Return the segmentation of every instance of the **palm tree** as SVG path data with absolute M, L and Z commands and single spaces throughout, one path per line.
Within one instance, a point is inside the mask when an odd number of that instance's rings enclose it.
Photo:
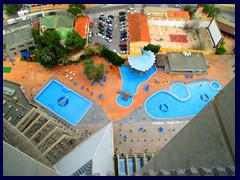
M 64 54 L 58 61 L 58 63 L 65 65 L 67 65 L 68 64 L 70 59 L 69 58 L 67 54 Z
M 49 64 L 50 65 L 54 59 L 55 57 L 54 53 L 49 49 L 47 48 L 43 48 L 40 54 L 40 59 L 42 63 L 48 65 Z

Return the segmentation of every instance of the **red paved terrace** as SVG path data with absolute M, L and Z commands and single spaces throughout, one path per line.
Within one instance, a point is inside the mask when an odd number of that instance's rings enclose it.
M 170 34 L 170 36 L 171 42 L 175 42 L 188 43 L 187 38 L 187 36 L 185 35 L 180 35 Z

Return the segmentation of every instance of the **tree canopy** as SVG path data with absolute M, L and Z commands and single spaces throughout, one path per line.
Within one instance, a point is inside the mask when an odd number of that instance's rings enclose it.
M 6 14 L 9 15 L 16 15 L 17 11 L 19 11 L 21 9 L 22 5 L 20 4 L 6 4 L 5 11 L 6 9 Z
M 65 42 L 65 44 L 68 48 L 79 49 L 84 49 L 84 47 L 86 43 L 86 39 L 81 37 L 77 32 L 73 30 L 74 31 L 70 31 L 68 34 L 68 36 Z
M 149 50 L 153 52 L 155 54 L 159 52 L 161 46 L 159 45 L 154 45 L 149 43 L 146 47 L 145 45 L 143 49 L 145 50 Z
M 204 7 L 203 12 L 204 12 L 208 14 L 208 17 L 217 17 L 220 13 L 220 8 L 218 8 L 213 4 L 202 4 L 200 5 Z
M 84 61 L 83 65 L 84 67 L 84 74 L 86 74 L 89 80 L 95 80 L 93 81 L 97 82 L 103 78 L 104 72 L 104 64 L 99 64 L 95 65 L 93 59 L 89 59 L 89 60 Z
M 113 65 L 118 66 L 122 66 L 120 65 L 124 64 L 125 61 L 126 60 L 120 57 L 114 52 L 108 49 L 103 47 L 103 56 L 105 59 L 110 61 Z
M 225 47 L 224 48 L 225 42 L 225 41 L 223 38 L 221 42 L 220 41 L 220 46 L 217 48 L 216 53 L 217 54 L 221 55 L 226 53 L 227 51 Z
M 68 9 L 66 10 L 74 16 L 78 16 L 77 15 L 82 13 L 82 11 L 86 9 L 86 6 L 83 4 L 70 4 Z

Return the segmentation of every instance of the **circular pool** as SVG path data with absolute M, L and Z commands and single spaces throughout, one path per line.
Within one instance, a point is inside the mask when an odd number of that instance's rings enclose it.
M 210 84 L 211 88 L 214 90 L 220 90 L 221 86 L 217 81 L 212 81 Z

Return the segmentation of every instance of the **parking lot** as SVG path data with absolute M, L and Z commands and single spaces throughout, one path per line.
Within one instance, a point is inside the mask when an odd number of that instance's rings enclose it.
M 118 10 L 120 11 L 110 12 L 105 12 L 103 17 L 107 19 L 109 15 L 113 15 L 114 16 L 114 20 L 112 20 L 112 42 L 109 42 L 105 39 L 103 39 L 97 36 L 100 30 L 99 29 L 99 19 L 98 19 L 101 15 L 101 13 L 91 15 L 91 17 L 93 21 L 93 27 L 88 30 L 92 32 L 93 35 L 91 44 L 90 42 L 89 44 L 90 46 L 95 44 L 96 43 L 100 43 L 104 44 L 108 46 L 110 50 L 115 50 L 118 52 L 120 52 L 121 51 L 119 46 L 120 40 L 120 27 L 119 16 L 119 12 L 123 10 Z M 128 28 L 127 17 L 127 13 L 125 16 L 126 20 L 126 25 L 127 39 L 128 39 L 128 35 L 129 37 L 127 26 Z M 128 44 L 128 40 L 122 43 L 127 44 Z M 105 24 L 104 28 L 107 29 L 107 27 Z M 106 36 L 106 32 L 104 35 Z

